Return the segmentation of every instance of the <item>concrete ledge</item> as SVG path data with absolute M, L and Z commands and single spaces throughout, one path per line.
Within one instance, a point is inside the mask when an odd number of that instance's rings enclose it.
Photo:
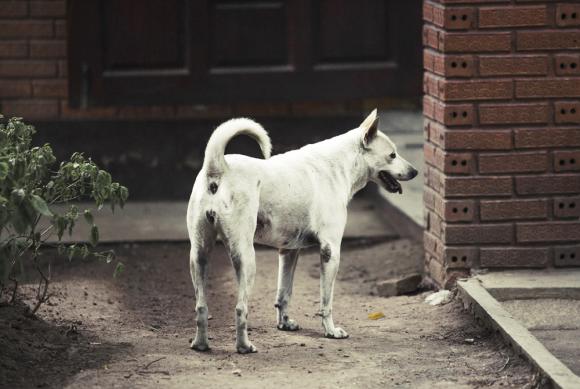
M 477 278 L 457 282 L 460 296 L 464 302 L 464 306 L 501 334 L 516 351 L 522 354 L 543 374 L 550 380 L 555 388 L 569 389 L 580 388 L 580 377 L 576 376 L 572 371 L 559 360 L 522 325 L 510 315 L 482 284 L 483 283 Z
M 525 270 L 494 272 L 477 276 L 477 278 L 486 290 L 499 301 L 518 299 L 527 299 L 556 298 L 580 300 L 580 269 L 552 269 L 539 271 L 529 270 Z

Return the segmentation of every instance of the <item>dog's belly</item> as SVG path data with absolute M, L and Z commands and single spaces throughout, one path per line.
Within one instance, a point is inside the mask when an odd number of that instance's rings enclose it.
M 270 234 L 262 234 L 256 231 L 254 242 L 264 245 L 281 249 L 297 249 L 317 245 L 319 242 L 314 234 L 307 234 L 300 232 L 286 236 Z
M 262 214 L 258 214 L 256 229 L 254 237 L 254 242 L 268 246 L 278 248 L 291 249 L 295 249 L 312 246 L 318 244 L 318 237 L 311 229 L 307 227 L 307 223 L 298 223 L 291 221 L 282 222 L 284 221 L 270 218 L 265 218 Z

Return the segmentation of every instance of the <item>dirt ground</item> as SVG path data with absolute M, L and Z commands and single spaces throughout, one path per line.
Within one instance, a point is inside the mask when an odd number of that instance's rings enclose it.
M 438 308 L 422 303 L 427 293 L 389 298 L 373 297 L 373 279 L 398 270 L 413 271 L 416 256 L 422 254 L 420 245 L 403 239 L 372 246 L 343 248 L 341 268 L 335 292 L 334 316 L 336 324 L 349 331 L 350 337 L 344 340 L 325 339 L 318 316 L 319 290 L 316 252 L 305 253 L 299 260 L 290 312 L 303 328 L 297 332 L 281 332 L 276 329 L 274 302 L 277 268 L 276 251 L 263 249 L 257 251 L 258 272 L 250 306 L 250 336 L 259 353 L 239 356 L 234 347 L 234 314 L 236 286 L 233 271 L 222 247 L 218 246 L 211 261 L 209 303 L 211 352 L 199 353 L 188 348 L 194 333 L 194 297 L 188 269 L 188 246 L 184 244 L 149 244 L 118 247 L 117 252 L 127 268 L 119 278 L 112 278 L 113 266 L 95 262 L 54 264 L 51 301 L 40 309 L 38 319 L 25 318 L 17 308 L 0 307 L 0 386 L 8 388 L 31 387 L 181 388 L 199 386 L 206 388 L 268 388 L 272 387 L 315 388 L 358 388 L 381 387 L 424 388 L 532 387 L 533 376 L 528 364 L 510 352 L 496 336 L 479 327 L 457 301 Z M 366 316 L 375 311 L 382 311 L 387 317 L 373 322 Z

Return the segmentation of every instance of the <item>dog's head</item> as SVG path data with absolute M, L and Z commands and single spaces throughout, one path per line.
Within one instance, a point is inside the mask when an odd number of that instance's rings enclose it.
M 417 176 L 418 172 L 412 165 L 398 154 L 395 144 L 384 134 L 378 130 L 378 120 L 376 108 L 360 125 L 361 143 L 365 160 L 370 170 L 371 176 L 371 180 L 382 186 L 388 191 L 392 193 L 402 193 L 402 187 L 398 181 L 405 181 L 410 180 Z

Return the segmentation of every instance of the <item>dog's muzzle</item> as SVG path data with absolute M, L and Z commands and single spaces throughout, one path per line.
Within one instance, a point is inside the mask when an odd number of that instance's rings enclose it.
M 399 182 L 387 172 L 385 171 L 379 171 L 378 176 L 382 182 L 385 189 L 390 192 L 393 193 L 397 193 L 402 194 L 402 188 Z

